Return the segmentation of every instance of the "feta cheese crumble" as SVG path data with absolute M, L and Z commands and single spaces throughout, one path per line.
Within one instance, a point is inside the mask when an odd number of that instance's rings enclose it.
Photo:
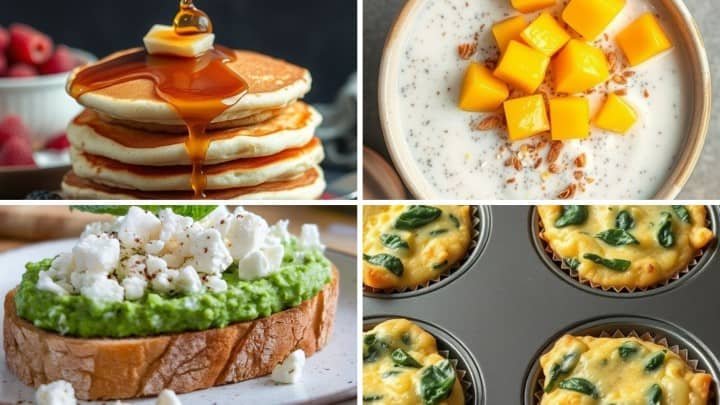
M 204 292 L 225 292 L 229 287 L 222 274 L 237 263 L 237 277 L 249 281 L 269 276 L 280 269 L 285 255 L 285 246 L 295 238 L 288 232 L 288 221 L 282 220 L 271 226 L 262 217 L 238 207 L 232 213 L 225 207 L 219 207 L 199 221 L 176 214 L 169 208 L 159 211 L 157 215 L 138 207 L 131 207 L 126 215 L 111 222 L 95 222 L 87 226 L 71 252 L 62 253 L 55 258 L 47 271 L 40 272 L 36 288 L 59 295 L 78 294 L 98 302 L 136 301 L 142 299 L 148 292 L 189 295 Z M 326 249 L 320 240 L 317 225 L 302 225 L 301 235 L 296 241 L 298 248 L 294 260 L 301 260 L 305 251 Z
M 156 405 L 181 405 L 181 402 L 174 391 L 168 389 L 164 389 L 166 390 L 161 391 L 157 398 Z
M 72 386 L 69 382 L 63 380 L 59 380 L 45 385 L 41 385 L 36 392 L 35 401 L 37 405 L 74 405 L 77 403 L 74 390 Z
M 296 350 L 289 355 L 283 362 L 275 366 L 272 372 L 271 377 L 272 380 L 278 383 L 289 384 L 293 384 L 299 382 L 302 377 L 302 371 L 305 364 L 306 357 L 303 350 Z

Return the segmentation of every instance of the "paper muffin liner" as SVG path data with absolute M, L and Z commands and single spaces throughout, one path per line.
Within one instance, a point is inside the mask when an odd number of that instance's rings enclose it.
M 536 209 L 535 212 L 535 219 L 538 231 L 536 235 L 542 246 L 544 252 L 553 262 L 557 267 L 579 284 L 583 285 L 606 292 L 610 291 L 621 294 L 630 294 L 639 292 L 643 292 L 664 287 L 676 281 L 697 267 L 700 262 L 700 259 L 704 256 L 712 242 L 697 251 L 695 255 L 687 266 L 678 270 L 668 278 L 654 285 L 646 287 L 618 287 L 604 286 L 582 277 L 578 271 L 574 270 L 567 266 L 562 258 L 558 256 L 544 235 L 544 225 L 541 218 Z M 706 226 L 715 232 L 712 226 L 711 215 L 709 210 L 706 215 Z
M 482 229 L 482 218 L 479 206 L 471 205 L 471 220 L 472 224 L 471 237 L 471 242 L 464 256 L 448 269 L 444 271 L 437 277 L 417 286 L 413 287 L 392 288 L 388 289 L 381 289 L 368 286 L 363 283 L 363 291 L 368 293 L 389 295 L 394 294 L 412 292 L 427 288 L 448 278 L 454 273 L 464 266 L 475 254 L 479 254 L 476 250 L 481 243 Z
M 663 335 L 649 332 L 645 332 L 641 333 L 634 329 L 626 333 L 616 328 L 610 328 L 599 333 L 585 334 L 576 334 L 570 333 L 574 336 L 590 336 L 602 338 L 615 338 L 619 339 L 626 338 L 637 338 L 643 341 L 657 344 L 667 349 L 678 356 L 691 368 L 694 373 L 710 373 L 700 367 L 700 361 L 691 357 L 690 352 L 687 348 L 677 344 L 671 345 L 668 340 L 668 337 Z M 538 365 L 540 376 L 537 380 L 535 389 L 533 395 L 534 404 L 539 404 L 544 394 L 545 381 L 544 372 L 540 366 L 540 354 L 535 361 Z M 714 389 L 709 391 L 708 404 L 717 405 L 717 400 Z M 548 346 L 549 350 L 552 347 Z

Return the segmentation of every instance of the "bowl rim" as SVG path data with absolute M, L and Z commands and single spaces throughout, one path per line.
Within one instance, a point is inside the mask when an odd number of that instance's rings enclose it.
M 689 71 L 688 86 L 694 93 L 688 128 L 675 160 L 675 164 L 667 175 L 664 182 L 650 199 L 675 199 L 686 184 L 700 158 L 710 124 L 712 101 L 712 87 L 709 61 L 700 30 L 687 7 L 682 0 L 658 0 L 652 3 L 661 4 L 674 20 L 682 20 L 685 26 L 680 28 L 683 45 L 693 62 Z M 414 158 L 405 144 L 404 138 L 398 135 L 393 136 L 393 130 L 398 128 L 399 124 L 392 121 L 391 106 L 391 83 L 401 51 L 399 38 L 408 25 L 413 22 L 408 18 L 423 2 L 435 0 L 408 0 L 403 7 L 392 25 L 385 42 L 378 75 L 378 112 L 384 140 L 397 171 L 410 193 L 417 199 L 434 199 L 447 197 L 438 194 L 427 182 L 421 170 L 416 167 Z
M 47 75 L 42 75 L 31 77 L 12 78 L 6 77 L 0 77 L 0 90 L 11 90 L 54 86 L 62 84 L 64 86 L 70 71 L 64 72 Z M 70 48 L 73 54 L 85 63 L 92 63 L 98 59 L 91 53 L 77 48 Z

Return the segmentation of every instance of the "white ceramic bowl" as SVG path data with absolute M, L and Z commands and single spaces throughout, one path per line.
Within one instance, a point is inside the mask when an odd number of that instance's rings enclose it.
M 28 78 L 0 78 L 0 119 L 6 115 L 15 114 L 19 115 L 32 132 L 33 142 L 43 144 L 53 136 L 65 131 L 68 124 L 82 109 L 65 91 L 65 85 L 69 72 Z M 81 61 L 90 62 L 97 60 L 92 54 L 76 49 L 71 50 Z

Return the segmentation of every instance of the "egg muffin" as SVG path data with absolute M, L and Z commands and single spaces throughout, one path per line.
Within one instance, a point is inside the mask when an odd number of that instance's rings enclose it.
M 556 255 L 561 258 L 566 266 L 578 273 L 580 279 L 605 289 L 646 289 L 666 282 L 688 268 L 695 258 L 716 236 L 706 225 L 708 213 L 705 206 L 617 206 L 599 205 L 591 206 L 569 205 L 565 206 L 539 206 L 537 210 L 542 223 L 542 237 Z
M 393 206 L 365 206 L 363 213 L 363 280 L 365 285 L 378 289 L 390 289 L 399 290 L 418 287 L 438 278 L 453 268 L 466 254 L 470 246 L 472 230 L 471 210 L 469 206 L 414 206 L 395 205 Z
M 465 403 L 464 394 L 458 377 L 450 361 L 439 354 L 435 338 L 414 323 L 404 319 L 391 319 L 383 322 L 363 334 L 363 403 L 410 405 L 420 404 L 431 405 L 460 405 Z
M 666 347 L 650 342 L 631 337 L 625 338 L 600 338 L 585 336 L 578 337 L 566 335 L 558 340 L 550 351 L 542 356 L 540 361 L 544 377 L 543 395 L 540 405 L 593 404 L 652 404 L 697 405 L 707 404 L 712 380 L 709 374 L 694 371 L 686 362 Z

